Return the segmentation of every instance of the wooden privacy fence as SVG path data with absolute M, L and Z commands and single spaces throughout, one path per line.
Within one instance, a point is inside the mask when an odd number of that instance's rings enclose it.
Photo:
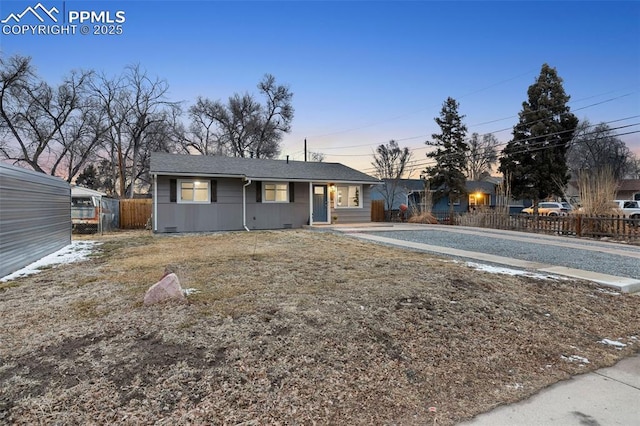
M 371 222 L 385 222 L 385 200 L 371 200 Z
M 640 242 L 640 218 L 633 218 L 613 215 L 599 216 L 576 214 L 565 216 L 542 216 L 501 214 L 497 212 L 484 212 L 475 214 L 468 214 L 458 217 L 456 223 L 461 225 L 539 233 L 562 235 L 573 235 L 578 237 L 601 238 L 605 237 L 628 241 Z
M 120 199 L 120 229 L 145 229 L 152 213 L 152 199 Z

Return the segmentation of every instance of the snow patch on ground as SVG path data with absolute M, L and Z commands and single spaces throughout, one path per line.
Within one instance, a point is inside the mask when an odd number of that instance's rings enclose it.
M 571 355 L 568 357 L 562 355 L 561 358 L 562 359 L 569 362 L 579 362 L 582 364 L 588 364 L 590 363 L 588 359 L 587 358 L 576 355 Z
M 621 342 L 608 339 L 604 339 L 598 342 L 607 345 L 613 346 L 617 348 L 622 348 L 627 346 L 626 344 Z
M 506 385 L 506 387 L 510 389 L 519 390 L 524 388 L 524 385 L 520 383 L 516 383 L 512 385 Z
M 546 279 L 563 280 L 567 278 L 558 276 L 545 274 L 535 273 L 523 270 L 519 270 L 507 268 L 488 265 L 471 262 L 466 262 L 466 265 L 476 270 L 492 273 L 509 275 L 514 276 L 524 276 L 539 279 Z
M 182 288 L 182 293 L 183 293 L 185 297 L 190 295 L 199 293 L 200 292 L 198 289 L 194 288 L 184 288 L 183 290 Z
M 599 292 L 604 294 L 618 296 L 616 295 L 620 295 L 621 293 L 600 288 L 601 289 L 598 289 Z
M 16 279 L 21 277 L 38 273 L 44 268 L 53 267 L 60 264 L 66 264 L 86 260 L 93 251 L 100 243 L 88 240 L 86 241 L 75 241 L 61 249 L 38 260 L 27 266 L 13 273 L 0 278 L 0 282 L 4 282 Z

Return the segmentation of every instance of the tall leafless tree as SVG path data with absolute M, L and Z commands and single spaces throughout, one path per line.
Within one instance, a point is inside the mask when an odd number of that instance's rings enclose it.
M 467 144 L 469 148 L 467 155 L 466 175 L 468 180 L 473 181 L 479 181 L 489 177 L 493 166 L 497 163 L 498 157 L 498 152 L 497 148 L 500 143 L 492 133 L 483 134 L 481 139 L 479 134 L 474 132 Z
M 309 160 L 309 161 L 314 162 L 323 162 L 325 159 L 325 154 L 321 152 L 308 152 Z
M 4 136 L 0 148 L 0 156 L 17 164 L 25 164 L 37 171 L 61 176 L 70 182 L 89 159 L 106 130 L 101 116 L 95 112 L 87 93 L 88 86 L 95 73 L 91 71 L 72 71 L 58 87 L 53 87 L 38 78 L 32 68 L 29 57 L 13 56 L 6 60 L 0 57 L 0 128 Z
M 400 181 L 403 175 L 408 172 L 407 167 L 412 155 L 408 148 L 400 148 L 395 140 L 391 140 L 386 144 L 382 144 L 377 147 L 372 164 L 375 169 L 375 175 L 386 183 L 379 189 L 385 201 L 385 209 L 388 221 L 390 218 L 390 213 L 393 208 L 394 201 L 398 192 L 400 185 Z
M 242 95 L 236 93 L 228 99 L 227 103 L 201 98 L 189 109 L 190 124 L 185 145 L 188 149 L 207 155 L 226 155 L 240 157 L 254 156 L 258 158 L 273 158 L 280 153 L 280 143 L 285 133 L 290 131 L 294 113 L 291 102 L 293 94 L 287 86 L 277 84 L 273 76 L 267 73 L 258 85 L 259 92 L 267 99 L 263 105 L 253 95 L 246 93 Z
M 168 150 L 166 139 L 172 131 L 172 124 L 179 109 L 178 103 L 168 101 L 167 94 L 169 86 L 167 82 L 158 78 L 152 78 L 138 65 L 128 66 L 122 74 L 112 79 L 102 74 L 93 87 L 93 93 L 108 120 L 109 133 L 101 154 L 113 164 L 114 175 L 111 180 L 118 183 L 117 194 L 121 197 L 132 198 L 140 178 L 148 172 L 148 159 L 150 151 L 159 149 Z M 164 132 L 161 139 L 165 142 L 163 146 L 158 146 L 160 128 Z
M 222 133 L 218 126 L 218 122 L 213 116 L 214 106 L 212 101 L 206 98 L 198 97 L 195 104 L 188 109 L 188 117 L 190 122 L 185 137 L 183 144 L 186 152 L 196 151 L 199 155 L 227 155 L 226 147 L 222 141 Z
M 624 142 L 619 138 L 615 134 L 605 122 L 593 126 L 588 120 L 584 120 L 578 125 L 567 154 L 567 162 L 571 173 L 576 178 L 583 172 L 595 172 L 607 169 L 612 172 L 614 179 L 619 180 L 628 175 L 634 168 L 634 156 Z

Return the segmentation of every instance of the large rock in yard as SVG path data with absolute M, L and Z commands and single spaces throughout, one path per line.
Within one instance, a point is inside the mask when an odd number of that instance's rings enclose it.
M 160 281 L 156 283 L 148 289 L 144 297 L 143 305 L 148 305 L 173 299 L 178 300 L 184 300 L 185 298 L 178 278 L 175 273 L 169 273 L 163 277 Z

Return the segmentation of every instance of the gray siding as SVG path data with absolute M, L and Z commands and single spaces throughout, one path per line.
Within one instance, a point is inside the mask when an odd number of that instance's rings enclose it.
M 0 278 L 20 269 L 39 259 L 64 247 L 71 243 L 70 185 L 59 178 L 28 170 L 0 163 L 0 259 Z
M 183 204 L 170 201 L 170 180 L 178 177 L 159 176 L 157 183 L 157 232 L 200 232 L 242 229 L 242 181 L 238 179 L 217 179 L 217 202 L 206 204 Z
M 299 228 L 308 224 L 309 218 L 309 184 L 306 182 L 296 182 L 294 185 L 294 201 L 291 203 L 256 203 L 256 184 L 252 183 L 247 189 L 247 227 L 250 229 L 266 229 Z
M 243 230 L 242 194 L 243 180 L 234 178 L 216 178 L 217 201 L 206 204 L 183 204 L 170 201 L 170 180 L 189 177 L 165 176 L 157 176 L 157 217 L 156 232 L 162 233 L 173 232 L 198 232 Z M 309 223 L 309 182 L 294 182 L 294 201 L 287 203 L 256 202 L 256 183 L 252 182 L 246 189 L 246 225 L 251 230 L 299 228 Z M 331 214 L 339 216 L 338 223 L 354 223 L 371 222 L 371 186 L 364 184 L 363 189 L 363 208 L 331 209 Z
M 240 230 L 244 229 L 242 219 L 242 190 L 244 183 L 241 179 L 225 178 L 217 178 L 217 201 L 207 204 L 183 204 L 170 201 L 170 180 L 179 177 L 159 176 L 157 183 L 157 232 L 198 232 Z M 247 206 L 246 211 L 246 220 L 248 229 L 267 229 L 298 228 L 308 223 L 309 205 L 309 196 L 308 183 L 294 183 L 294 203 L 256 203 L 256 185 L 254 181 L 246 189 Z
M 371 185 L 362 185 L 363 193 L 362 199 L 363 203 L 362 208 L 335 208 L 332 204 L 331 211 L 331 217 L 337 216 L 337 224 L 348 223 L 365 223 L 371 221 Z

